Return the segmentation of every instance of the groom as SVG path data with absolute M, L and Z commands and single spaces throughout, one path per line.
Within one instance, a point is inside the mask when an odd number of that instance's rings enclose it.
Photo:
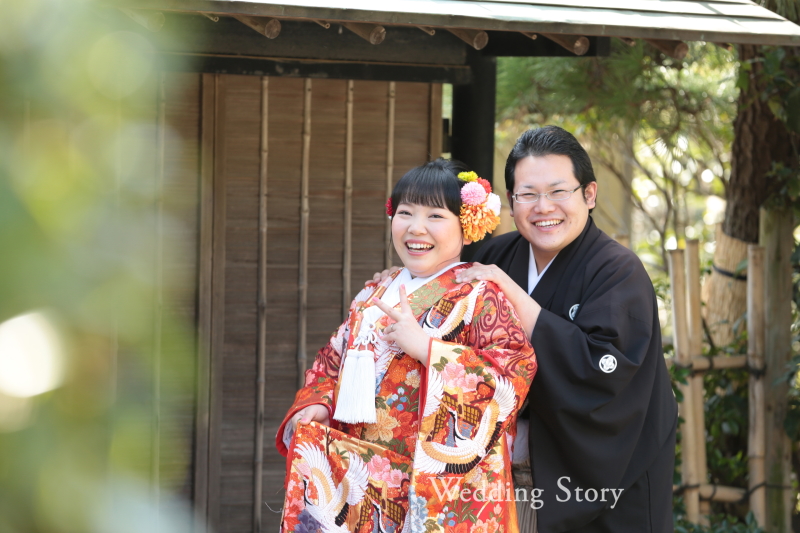
M 496 281 L 516 309 L 536 351 L 539 369 L 529 393 L 529 450 L 534 486 L 542 491 L 537 519 L 539 533 L 572 532 L 673 532 L 672 495 L 677 408 L 663 356 L 656 298 L 650 279 L 636 255 L 597 229 L 590 215 L 596 199 L 597 185 L 589 156 L 573 136 L 561 128 L 551 126 L 525 131 L 511 151 L 504 170 L 508 197 L 518 231 L 493 238 L 476 253 L 477 264 L 460 276 Z

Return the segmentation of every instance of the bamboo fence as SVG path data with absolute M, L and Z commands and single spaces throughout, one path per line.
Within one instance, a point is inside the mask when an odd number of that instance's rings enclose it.
M 682 485 L 673 488 L 683 493 L 687 520 L 693 523 L 707 523 L 710 501 L 735 503 L 747 501 L 759 525 L 763 527 L 766 519 L 765 426 L 764 355 L 765 333 L 764 248 L 756 245 L 748 245 L 747 298 L 748 354 L 741 356 L 725 356 L 707 357 L 702 355 L 703 330 L 700 312 L 699 244 L 697 240 L 687 241 L 687 250 L 674 250 L 670 252 L 670 267 L 673 325 L 675 352 L 674 364 L 690 369 L 692 373 L 686 384 L 678 385 L 684 396 L 681 406 Z M 706 444 L 702 373 L 725 368 L 746 368 L 749 372 L 749 420 L 748 453 L 749 485 L 747 489 L 710 484 L 707 479 Z

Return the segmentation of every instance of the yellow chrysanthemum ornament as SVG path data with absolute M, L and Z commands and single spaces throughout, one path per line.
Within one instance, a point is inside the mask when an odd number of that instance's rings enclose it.
M 479 176 L 473 171 L 468 171 L 470 172 L 462 172 L 458 174 L 458 178 L 466 182 L 474 182 L 478 180 Z
M 491 233 L 498 225 L 501 205 L 500 198 L 492 192 L 491 186 L 488 181 L 481 178 L 474 172 L 464 172 L 457 174 L 460 180 L 467 182 L 461 189 L 462 206 L 460 212 L 460 217 L 464 238 L 474 242 L 483 239 L 487 233 Z

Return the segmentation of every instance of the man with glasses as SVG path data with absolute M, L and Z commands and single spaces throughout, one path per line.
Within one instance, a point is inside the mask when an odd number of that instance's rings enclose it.
M 657 307 L 652 284 L 638 257 L 597 228 L 590 215 L 597 197 L 597 185 L 589 156 L 573 136 L 561 128 L 550 126 L 526 131 L 518 140 L 506 162 L 505 177 L 509 201 L 518 231 L 492 238 L 476 255 L 478 263 L 459 277 L 496 281 L 516 309 L 536 352 L 539 368 L 528 397 L 529 451 L 534 486 L 542 491 L 538 519 L 538 532 L 673 532 L 672 495 L 677 408 L 663 356 Z

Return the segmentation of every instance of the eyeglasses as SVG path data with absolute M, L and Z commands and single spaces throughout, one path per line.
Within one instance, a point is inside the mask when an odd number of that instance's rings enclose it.
M 538 201 L 540 196 L 544 196 L 553 201 L 562 201 L 568 199 L 577 190 L 583 186 L 581 185 L 572 190 L 555 190 L 544 193 L 516 193 L 512 195 L 513 200 L 519 203 L 534 203 Z

